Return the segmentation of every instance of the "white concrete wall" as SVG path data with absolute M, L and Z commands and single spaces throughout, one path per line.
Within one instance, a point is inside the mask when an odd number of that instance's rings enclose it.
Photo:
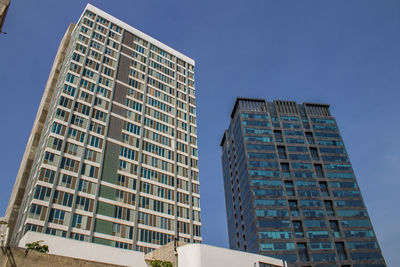
M 25 244 L 41 240 L 44 240 L 41 244 L 45 244 L 49 246 L 49 254 L 57 255 L 99 262 L 134 267 L 146 267 L 145 258 L 145 254 L 137 251 L 127 250 L 91 243 L 44 234 L 28 231 L 19 242 L 19 247 L 25 248 Z M 261 262 L 271 264 L 282 267 L 286 266 L 282 260 L 270 257 L 223 248 L 211 246 L 203 244 L 189 244 L 178 247 L 178 267 L 223 267 L 227 266 L 232 267 L 259 267 L 258 263 Z
M 44 244 L 49 246 L 49 254 L 51 254 L 69 257 L 94 261 L 112 264 L 135 267 L 145 267 L 147 266 L 144 259 L 144 253 L 130 250 L 126 250 L 107 246 L 70 239 L 34 232 L 28 231 L 19 242 L 19 247 L 25 248 L 25 244 L 43 240 L 42 245 Z
M 283 267 L 286 265 L 282 260 L 256 254 L 249 253 L 217 247 L 201 244 L 188 244 L 178 248 L 178 267 L 219 267 L 223 266 L 236 267 L 259 267 L 258 263 L 261 262 Z

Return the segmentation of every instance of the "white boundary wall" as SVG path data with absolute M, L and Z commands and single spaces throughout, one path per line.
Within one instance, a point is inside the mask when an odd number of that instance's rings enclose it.
M 81 259 L 98 262 L 135 267 L 146 267 L 145 258 L 145 254 L 141 252 L 110 247 L 108 246 L 80 241 L 29 231 L 20 239 L 19 247 L 25 248 L 25 244 L 43 240 L 43 244 L 49 245 L 49 254 Z M 259 267 L 259 262 L 270 264 L 281 267 L 288 267 L 283 260 L 265 256 L 202 244 L 188 244 L 178 248 L 178 267 L 219 267 L 223 266 L 236 267 Z
M 111 264 L 135 267 L 147 267 L 144 257 L 145 253 L 130 250 L 126 250 L 103 245 L 97 244 L 65 238 L 29 231 L 22 237 L 18 246 L 25 249 L 25 244 L 43 240 L 42 244 L 48 245 L 49 249 L 49 254 L 81 259 Z
M 189 244 L 178 248 L 178 267 L 219 267 L 223 266 L 236 267 L 259 267 L 259 262 L 270 264 L 283 267 L 287 267 L 283 260 L 265 256 L 223 248 L 200 244 Z

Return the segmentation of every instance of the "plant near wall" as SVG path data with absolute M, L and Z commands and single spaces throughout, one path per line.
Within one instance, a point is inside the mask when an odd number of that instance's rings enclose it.
M 152 267 L 173 267 L 172 263 L 168 261 L 154 260 L 153 259 L 150 263 Z
M 41 241 L 42 242 L 44 241 L 42 240 L 34 242 L 30 243 L 27 243 L 25 246 L 27 250 L 35 251 L 43 253 L 48 253 L 49 251 L 48 246 L 46 245 L 40 245 Z

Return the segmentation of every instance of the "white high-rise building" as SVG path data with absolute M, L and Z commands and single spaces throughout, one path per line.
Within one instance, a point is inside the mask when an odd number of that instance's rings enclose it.
M 183 241 L 189 243 L 201 243 L 200 206 L 194 77 L 194 61 L 186 56 L 91 5 L 87 5 L 77 24 L 70 26 L 61 43 L 45 90 L 17 178 L 6 214 L 9 228 L 8 243 L 17 244 L 27 231 L 32 231 L 121 248 L 148 252 L 171 241 L 177 236 Z

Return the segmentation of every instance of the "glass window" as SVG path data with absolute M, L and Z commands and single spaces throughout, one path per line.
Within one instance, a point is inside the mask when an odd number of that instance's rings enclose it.
M 325 206 L 327 213 L 328 216 L 335 216 L 335 213 L 333 207 L 332 201 L 328 200 L 329 201 L 324 201 Z
M 334 170 L 351 170 L 351 165 L 345 164 L 324 164 L 325 169 Z M 331 178 L 336 178 L 334 177 L 330 177 Z M 336 177 L 338 178 L 339 178 L 341 177 Z M 329 178 L 329 174 L 328 176 Z
M 323 170 L 322 169 L 322 165 L 320 164 L 314 164 L 314 167 L 318 178 L 323 178 L 324 176 Z
M 279 168 L 278 162 L 272 161 L 248 161 L 250 167 L 255 167 L 272 168 Z
M 270 127 L 270 123 L 269 122 L 260 120 L 261 121 L 251 120 L 244 120 L 243 123 L 244 126 L 261 126 Z
M 289 156 L 290 160 L 294 160 L 309 161 L 311 160 L 309 155 L 307 154 L 289 154 Z
M 313 125 L 314 130 L 329 131 L 336 131 L 338 130 L 337 127 L 333 126 L 316 125 Z
M 273 127 L 280 127 L 280 125 L 278 117 L 272 116 L 271 117 Z
M 258 206 L 277 206 L 279 207 L 286 206 L 286 200 L 282 199 L 255 199 L 255 205 Z
M 315 143 L 314 138 L 311 132 L 306 132 L 305 135 L 306 133 L 306 137 L 308 144 L 313 144 Z
M 293 174 L 294 177 L 297 178 L 314 178 L 315 176 L 314 172 L 306 171 L 294 171 Z
M 289 164 L 287 163 L 281 163 L 281 167 L 283 175 L 283 177 L 288 178 L 291 176 L 290 173 Z
M 299 216 L 299 211 L 298 207 L 297 200 L 289 200 L 288 203 L 289 203 L 289 207 L 291 214 L 291 216 L 295 217 Z
M 315 123 L 333 124 L 335 124 L 335 121 L 331 119 L 315 118 L 311 118 L 311 121 Z
M 327 222 L 324 220 L 305 220 L 304 223 L 305 226 L 308 227 L 327 227 Z
M 320 200 L 300 200 L 300 206 L 303 207 L 321 207 L 322 205 L 322 201 Z
M 303 238 L 304 236 L 303 229 L 301 221 L 293 221 L 293 226 L 295 234 L 295 237 L 298 238 Z
M 274 251 L 291 250 L 295 250 L 295 244 L 293 243 L 275 242 L 277 243 L 261 243 L 260 246 L 262 251 Z
M 310 129 L 310 126 L 307 118 L 303 117 L 302 117 L 301 121 L 302 121 L 303 128 L 306 129 Z
M 338 216 L 349 217 L 366 217 L 367 215 L 366 211 L 362 210 L 339 210 L 341 209 L 337 210 Z
M 283 196 L 284 194 L 283 190 L 281 189 L 253 189 L 253 192 L 255 196 Z
M 317 187 L 317 183 L 314 181 L 295 181 L 297 187 Z
M 286 209 L 282 210 L 278 209 L 274 210 L 272 209 L 268 209 L 266 210 L 256 210 L 256 216 L 259 217 L 269 217 L 267 216 L 274 217 L 288 217 L 289 215 L 288 211 Z
M 293 163 L 292 161 L 291 165 L 293 169 L 312 169 L 312 164 L 306 163 Z
M 34 197 L 36 199 L 48 201 L 50 197 L 51 192 L 51 188 L 44 187 L 39 185 L 37 185 L 35 190 Z
M 301 125 L 297 123 L 282 123 L 282 127 L 284 128 L 297 129 L 301 129 Z M 302 133 L 301 135 L 303 135 Z
M 374 235 L 372 231 L 368 230 L 350 230 L 348 231 L 344 231 L 345 238 L 346 237 L 357 237 L 361 238 L 374 237 Z
M 269 232 L 259 232 L 259 235 L 260 239 L 292 239 L 293 237 L 292 232 L 290 231 L 273 231 Z
M 280 180 L 253 180 L 255 179 L 251 180 L 251 184 L 257 186 L 282 186 L 282 181 Z
M 285 129 L 284 134 L 287 135 L 302 136 L 304 136 L 304 133 L 301 131 L 286 130 Z
M 246 134 L 259 134 L 268 135 L 272 135 L 272 130 L 268 129 L 258 128 L 246 128 L 248 127 L 244 128 L 245 135 Z
M 338 207 L 363 207 L 363 203 L 362 200 L 335 200 L 335 205 Z
M 323 217 L 325 216 L 325 212 L 322 210 L 302 210 L 303 216 L 306 217 Z
M 287 150 L 291 152 L 308 152 L 308 148 L 305 146 L 287 146 Z
M 330 227 L 333 232 L 333 234 L 335 238 L 339 238 L 340 236 L 339 228 L 338 226 L 338 222 L 336 221 L 330 221 L 329 224 L 330 222 Z
M 310 152 L 313 160 L 319 160 L 319 158 L 318 153 L 316 148 L 310 148 Z
M 327 187 L 327 183 L 325 182 L 319 182 L 320 188 L 322 195 L 323 196 L 329 196 L 329 192 Z
M 306 243 L 298 243 L 297 245 L 298 251 L 300 258 L 301 261 L 309 261 L 309 255 L 308 255 Z
M 253 177 L 257 176 L 266 177 L 279 177 L 280 175 L 280 171 L 270 171 L 254 170 L 250 170 L 250 175 Z
M 242 118 L 260 119 L 268 120 L 269 119 L 268 115 L 264 114 L 260 114 L 246 113 L 242 113 Z
M 310 249 L 313 250 L 318 250 L 333 249 L 333 244 L 329 242 L 311 242 L 310 245 Z
M 246 146 L 247 150 L 275 150 L 275 146 L 271 145 L 254 144 L 247 144 Z
M 328 231 L 307 231 L 307 234 L 308 238 L 329 238 L 329 236 L 330 236 Z
M 260 220 L 258 221 L 259 225 L 259 227 L 264 227 L 268 228 L 273 227 L 271 228 L 284 227 L 290 227 L 290 221 L 286 220 L 277 220 L 271 219 L 273 220 Z
M 322 159 L 327 162 L 347 162 L 349 161 L 347 157 L 343 156 L 322 156 Z
M 333 172 L 329 172 L 328 174 L 327 172 L 327 177 L 330 178 L 338 178 L 349 179 L 353 179 L 354 177 L 352 173 L 347 173 Z
M 314 134 L 316 137 L 331 138 L 340 138 L 340 135 L 336 133 L 318 132 L 314 132 Z
M 329 182 L 330 187 L 337 188 L 357 188 L 356 183 L 354 182 L 341 182 L 335 181 L 337 182 Z
M 350 249 L 373 249 L 378 248 L 377 243 L 373 241 L 356 241 L 354 242 L 346 242 L 347 244 L 347 248 Z
M 278 154 L 280 159 L 287 159 L 287 153 L 286 155 L 285 147 L 283 146 L 279 146 L 277 148 L 278 150 Z
M 299 118 L 295 116 L 281 116 L 281 120 L 288 121 L 299 121 Z
M 334 146 L 343 146 L 343 143 L 339 141 L 333 140 L 317 140 L 317 142 L 319 145 Z
M 342 198 L 345 197 L 360 197 L 360 192 L 358 191 L 332 191 L 333 195 L 333 196 Z
M 274 252 L 274 257 L 284 260 L 288 262 L 297 262 L 297 254 L 275 254 Z
M 344 248 L 344 243 L 342 242 L 336 242 L 335 244 L 338 255 L 340 260 L 347 260 L 347 256 Z
M 336 261 L 336 255 L 333 253 L 313 253 L 312 256 L 312 260 L 315 261 Z
M 350 253 L 351 257 L 351 259 L 355 261 L 358 260 L 365 260 L 369 261 L 378 260 L 382 259 L 382 257 L 380 253 L 376 252 L 377 253 L 371 252 L 359 252 L 357 253 Z
M 305 140 L 302 138 L 286 138 L 286 142 L 290 144 L 305 144 Z
M 298 195 L 301 196 L 313 197 L 317 197 L 320 196 L 320 192 L 316 190 L 299 190 L 298 188 L 297 192 L 298 190 Z
M 343 228 L 361 227 L 371 227 L 369 220 L 343 220 L 339 222 Z
M 286 191 L 287 196 L 295 196 L 295 190 L 294 192 L 293 182 L 289 181 L 285 181 L 285 185 Z
M 283 142 L 282 132 L 279 130 L 274 130 L 274 135 L 277 143 L 278 142 Z
M 320 152 L 323 153 L 341 154 L 345 154 L 345 150 L 342 148 L 332 148 L 320 147 Z
M 248 152 L 248 158 L 261 159 L 276 159 L 276 154 L 274 153 L 260 153 L 252 152 Z

